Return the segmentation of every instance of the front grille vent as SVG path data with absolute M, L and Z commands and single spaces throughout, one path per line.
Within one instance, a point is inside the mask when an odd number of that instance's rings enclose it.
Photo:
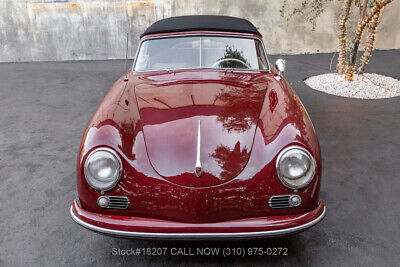
M 289 208 L 296 207 L 300 205 L 301 200 L 300 196 L 296 195 L 275 195 L 277 196 L 272 196 L 269 200 L 269 204 L 271 208 L 277 208 L 275 209 L 282 208 Z
M 109 209 L 126 209 L 129 207 L 130 203 L 129 199 L 127 197 L 121 196 L 107 196 L 107 197 L 109 201 L 109 205 L 106 207 Z

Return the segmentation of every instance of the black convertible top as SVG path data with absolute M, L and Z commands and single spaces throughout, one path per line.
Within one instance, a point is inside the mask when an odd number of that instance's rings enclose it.
M 175 32 L 196 31 L 200 30 L 209 31 L 216 31 L 235 32 L 255 34 L 261 36 L 260 32 L 256 28 L 252 23 L 247 20 L 239 18 L 227 16 L 205 15 L 195 15 L 191 16 L 183 16 L 173 17 L 165 19 L 160 20 L 152 24 L 140 37 L 152 34 L 163 33 Z

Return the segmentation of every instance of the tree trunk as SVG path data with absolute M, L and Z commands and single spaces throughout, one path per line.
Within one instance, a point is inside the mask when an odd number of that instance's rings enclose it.
M 369 14 L 363 21 L 359 23 L 358 29 L 355 36 L 354 41 L 354 46 L 352 50 L 351 60 L 349 66 L 346 68 L 345 77 L 346 80 L 353 81 L 354 79 L 354 75 L 357 56 L 358 50 L 362 36 L 366 26 L 370 23 L 375 16 L 380 13 L 382 9 L 393 1 L 394 0 L 386 0 L 380 3 L 377 3 Z
M 338 37 L 339 46 L 338 48 L 339 52 L 338 63 L 337 67 L 339 74 L 345 74 L 346 72 L 347 65 L 346 54 L 346 32 L 347 28 L 346 26 L 349 16 L 351 7 L 353 0 L 345 0 L 345 2 L 343 8 L 343 14 L 339 22 Z
M 379 25 L 379 20 L 381 16 L 381 12 L 379 12 L 373 19 L 371 24 L 369 27 L 369 33 L 364 50 L 364 52 L 362 56 L 360 61 L 360 65 L 358 68 L 357 73 L 359 74 L 363 74 L 365 70 L 366 66 L 369 62 L 374 45 L 377 26 Z
M 368 0 L 365 0 L 363 4 L 363 8 L 360 14 L 360 17 L 363 21 L 365 18 L 368 5 Z

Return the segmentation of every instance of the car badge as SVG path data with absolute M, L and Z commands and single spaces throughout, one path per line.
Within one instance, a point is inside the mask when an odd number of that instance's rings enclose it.
M 194 172 L 197 177 L 199 177 L 201 176 L 203 172 L 200 159 L 201 140 L 201 133 L 200 135 L 201 129 L 201 124 L 199 119 L 198 124 L 198 128 L 197 145 L 197 152 L 196 163 Z

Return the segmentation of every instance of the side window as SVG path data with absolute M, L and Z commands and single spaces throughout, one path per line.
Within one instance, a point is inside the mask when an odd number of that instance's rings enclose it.
M 260 41 L 257 40 L 255 43 L 256 43 L 256 47 L 258 62 L 259 68 L 260 70 L 264 70 L 268 69 L 268 65 L 266 57 L 264 51 L 263 47 Z

